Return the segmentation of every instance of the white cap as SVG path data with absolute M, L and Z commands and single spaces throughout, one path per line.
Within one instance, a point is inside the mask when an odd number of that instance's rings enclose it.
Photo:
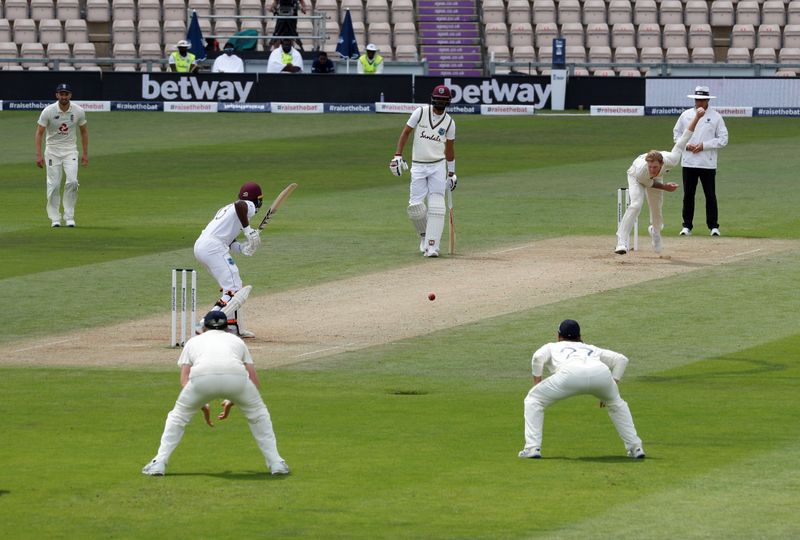
M 177 45 L 178 48 L 183 47 L 189 48 L 191 47 L 191 43 L 189 41 L 185 40 L 182 40 L 178 42 Z
M 367 45 L 365 49 L 367 51 L 378 51 L 378 47 L 375 44 L 371 43 Z
M 689 98 L 704 100 L 705 99 L 714 99 L 717 97 L 710 95 L 709 87 L 705 86 L 697 86 L 695 89 L 695 93 L 687 96 Z

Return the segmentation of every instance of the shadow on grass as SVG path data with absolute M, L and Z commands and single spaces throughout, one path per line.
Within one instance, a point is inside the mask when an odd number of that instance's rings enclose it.
M 0 496 L 7 495 L 11 494 L 10 493 L 10 491 L 6 490 L 0 490 Z
M 615 456 L 588 456 L 576 457 L 554 456 L 542 456 L 542 460 L 587 462 L 594 463 L 640 463 L 652 460 L 653 458 L 648 457 L 644 459 L 635 459 L 625 456 L 613 455 Z
M 218 473 L 198 472 L 168 473 L 168 477 L 209 477 L 218 478 L 226 480 L 243 481 L 278 481 L 283 479 L 290 475 L 272 475 L 267 471 L 257 471 L 237 472 L 226 471 Z

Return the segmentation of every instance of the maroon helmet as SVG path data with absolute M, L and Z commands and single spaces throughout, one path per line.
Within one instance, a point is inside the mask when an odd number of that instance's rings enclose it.
M 257 208 L 261 208 L 263 197 L 261 188 L 256 182 L 247 182 L 240 187 L 239 196 L 239 200 L 247 200 L 253 202 Z
M 452 92 L 446 85 L 438 85 L 433 90 L 431 96 L 431 102 L 435 109 L 440 110 L 445 110 L 452 98 Z

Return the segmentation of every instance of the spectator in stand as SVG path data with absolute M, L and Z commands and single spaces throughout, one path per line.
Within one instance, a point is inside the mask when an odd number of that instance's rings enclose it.
M 244 64 L 242 59 L 234 53 L 234 46 L 228 43 L 223 48 L 224 53 L 216 58 L 212 68 L 212 72 L 217 73 L 244 73 Z
M 168 60 L 170 71 L 174 72 L 191 73 L 196 71 L 198 67 L 195 55 L 188 50 L 192 46 L 188 40 L 182 40 L 177 43 L 176 50 L 171 53 Z
M 359 57 L 357 67 L 357 73 L 362 74 L 379 74 L 383 72 L 384 66 L 383 57 L 378 54 L 378 49 L 375 44 L 369 43 L 365 49 L 365 53 Z
M 311 72 L 317 74 L 330 74 L 335 73 L 335 67 L 332 61 L 330 61 L 326 52 L 320 51 L 318 55 L 317 59 L 315 59 L 312 65 Z
M 297 29 L 297 21 L 298 11 L 298 7 L 304 15 L 307 11 L 305 0 L 273 0 L 270 10 L 275 16 L 279 17 L 276 22 L 275 31 L 273 35 L 281 39 L 295 39 L 299 49 L 304 50 L 300 39 L 296 38 L 298 34 Z M 270 41 L 270 46 L 274 46 L 277 40 Z
M 299 73 L 303 71 L 303 60 L 299 51 L 293 47 L 291 39 L 282 39 L 280 47 L 272 51 L 269 58 L 267 68 L 267 73 Z

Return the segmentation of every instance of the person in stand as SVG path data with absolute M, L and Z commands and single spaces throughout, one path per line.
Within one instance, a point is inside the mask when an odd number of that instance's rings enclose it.
M 292 46 L 292 40 L 288 39 L 282 39 L 280 47 L 273 50 L 268 59 L 267 73 L 299 73 L 303 71 L 303 60 L 299 51 Z
M 706 223 L 711 236 L 720 236 L 718 217 L 718 209 L 715 185 L 718 149 L 726 147 L 728 140 L 728 131 L 723 118 L 717 111 L 708 108 L 710 100 L 717 96 L 711 96 L 708 86 L 696 86 L 694 94 L 686 96 L 695 100 L 695 106 L 684 111 L 676 122 L 672 133 L 676 141 L 694 118 L 700 108 L 706 111 L 703 121 L 699 123 L 687 145 L 681 161 L 684 190 L 682 213 L 682 228 L 679 236 L 688 236 L 692 234 L 695 205 L 695 197 L 698 181 L 702 184 L 706 210 Z
M 82 151 L 80 162 L 84 167 L 88 165 L 88 153 L 89 137 L 86 116 L 83 108 L 71 102 L 72 90 L 70 84 L 62 83 L 56 86 L 56 96 L 57 102 L 47 106 L 40 115 L 35 133 L 36 161 L 37 168 L 46 168 L 46 210 L 53 229 L 61 226 L 61 208 L 63 202 L 63 215 L 67 227 L 76 227 L 75 212 L 78 195 L 78 157 L 76 132 L 80 131 Z M 62 172 L 65 178 L 62 201 L 61 183 Z M 42 140 L 45 136 L 45 151 L 42 155 Z
M 440 241 L 444 226 L 445 208 L 445 189 L 453 191 L 457 184 L 457 177 L 455 173 L 455 137 L 456 129 L 454 120 L 446 113 L 446 109 L 452 98 L 452 91 L 445 84 L 434 87 L 431 97 L 431 104 L 420 107 L 413 112 L 403 129 L 397 143 L 395 155 L 389 163 L 390 172 L 399 177 L 408 167 L 402 156 L 404 148 L 413 130 L 414 133 L 411 174 L 410 194 L 407 212 L 410 219 L 421 239 L 419 248 L 425 257 L 435 258 L 439 256 Z
M 307 14 L 307 8 L 305 0 L 273 0 L 272 4 L 269 10 L 277 17 L 274 35 L 281 40 L 285 38 L 296 40 L 297 45 L 300 50 L 303 50 L 302 41 L 296 37 L 298 35 L 297 26 L 298 7 L 303 14 Z M 272 47 L 277 40 L 272 40 L 270 44 Z
M 378 49 L 375 44 L 369 43 L 365 49 L 365 53 L 359 57 L 357 65 L 357 74 L 379 74 L 383 73 L 384 67 L 384 58 L 378 53 Z
M 324 51 L 320 51 L 317 57 L 312 64 L 311 73 L 316 74 L 331 74 L 335 73 L 335 67 L 332 61 L 328 57 L 327 53 Z
M 182 73 L 192 73 L 196 71 L 198 67 L 195 55 L 188 50 L 192 46 L 188 40 L 182 40 L 177 43 L 176 50 L 171 53 L 168 60 L 170 71 Z
M 649 232 L 651 236 L 651 242 L 656 253 L 661 253 L 662 249 L 661 231 L 663 227 L 662 207 L 663 203 L 663 192 L 673 192 L 680 186 L 672 182 L 664 182 L 663 177 L 670 169 L 680 163 L 681 155 L 693 133 L 698 122 L 706 112 L 699 108 L 696 116 L 669 152 L 652 150 L 637 157 L 627 171 L 628 190 L 631 201 L 620 223 L 616 234 L 617 244 L 614 253 L 622 255 L 628 253 L 628 240 L 635 223 L 642 209 L 645 196 L 647 197 L 650 213 L 650 221 Z
M 538 349 L 532 356 L 533 387 L 524 399 L 525 446 L 517 455 L 521 458 L 540 458 L 543 435 L 544 412 L 547 407 L 561 400 L 578 395 L 592 395 L 601 400 L 600 406 L 607 408 L 609 416 L 625 446 L 628 456 L 638 459 L 645 458 L 642 442 L 636 431 L 628 404 L 620 396 L 618 385 L 628 364 L 628 358 L 619 353 L 582 342 L 580 326 L 576 320 L 566 319 L 560 323 L 557 333 L 557 341 L 546 344 Z M 543 378 L 545 368 L 550 372 L 550 376 Z
M 181 370 L 180 381 L 182 388 L 174 407 L 167 417 L 159 448 L 155 457 L 143 467 L 142 473 L 151 476 L 162 476 L 166 474 L 166 468 L 172 454 L 182 439 L 186 426 L 197 411 L 202 409 L 207 423 L 212 425 L 208 415 L 208 401 L 217 398 L 233 398 L 224 402 L 220 419 L 227 417 L 231 404 L 236 403 L 246 417 L 252 434 L 265 459 L 272 475 L 289 475 L 289 467 L 279 453 L 270 415 L 259 392 L 260 382 L 247 346 L 240 338 L 227 332 L 227 319 L 221 311 L 211 311 L 204 318 L 204 333 L 187 340 L 178 361 Z
M 234 53 L 234 46 L 229 43 L 224 46 L 223 52 L 225 53 L 216 58 L 211 69 L 213 73 L 244 73 L 244 64 L 241 58 Z

